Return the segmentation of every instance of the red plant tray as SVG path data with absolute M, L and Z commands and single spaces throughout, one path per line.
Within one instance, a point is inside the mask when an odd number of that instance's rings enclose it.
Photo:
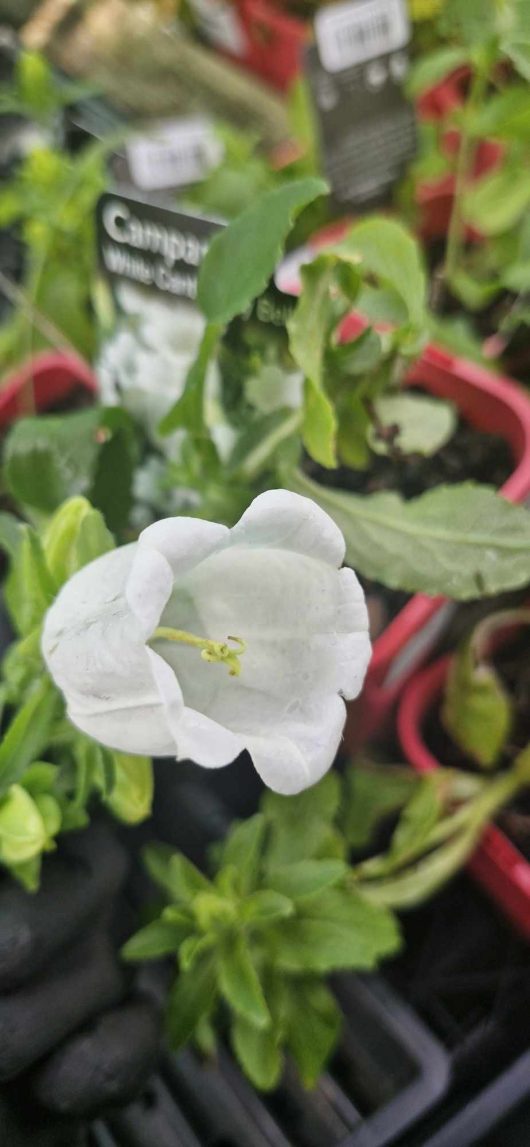
M 530 863 L 498 827 L 491 823 L 485 831 L 479 846 L 468 863 L 469 870 L 521 933 L 530 941 Z M 437 660 L 414 676 L 409 682 L 400 701 L 397 716 L 397 726 L 400 742 L 408 760 L 418 772 L 429 772 L 442 766 L 426 745 L 423 732 L 426 719 L 441 697 L 449 667 L 450 655 Z
M 54 352 L 44 352 L 37 355 L 7 376 L 0 385 L 0 426 L 6 427 L 19 417 L 46 410 L 65 399 L 79 386 L 95 393 L 97 388 L 95 376 L 87 364 L 73 355 Z
M 530 491 L 530 401 L 524 392 L 510 379 L 494 375 L 478 365 L 456 357 L 431 344 L 408 374 L 407 382 L 412 386 L 420 386 L 434 395 L 454 402 L 462 416 L 480 430 L 502 436 L 511 449 L 515 464 L 513 472 L 500 490 L 509 501 L 521 502 Z M 409 677 L 427 656 L 435 641 L 445 626 L 454 607 L 445 598 L 416 594 L 404 607 L 375 641 L 372 659 L 361 698 L 351 706 L 345 736 L 347 747 L 352 751 L 387 720 L 400 693 Z M 352 328 L 359 330 L 358 320 L 352 315 Z

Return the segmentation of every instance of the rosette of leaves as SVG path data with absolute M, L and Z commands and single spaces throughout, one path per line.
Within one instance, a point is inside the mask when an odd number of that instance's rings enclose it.
M 266 793 L 257 814 L 232 826 L 224 842 L 213 845 L 208 875 L 193 865 L 184 855 L 161 845 L 150 846 L 144 855 L 148 871 L 167 899 L 167 907 L 125 944 L 124 957 L 134 962 L 176 955 L 177 971 L 168 1006 L 167 1025 L 170 1044 L 177 1049 L 192 1039 L 207 1056 L 214 1053 L 217 1042 L 228 1039 L 244 1071 L 257 1087 L 270 1090 L 279 1082 L 287 1055 L 294 1061 L 305 1086 L 313 1087 L 340 1038 L 342 1016 L 328 978 L 331 973 L 372 969 L 399 949 L 401 933 L 393 910 L 411 907 L 435 892 L 465 861 L 477 842 L 486 822 L 507 796 L 507 784 L 444 770 L 421 780 L 405 767 L 372 765 L 360 762 L 349 769 L 343 780 L 331 772 L 316 786 L 293 798 Z M 383 831 L 386 848 L 374 853 L 373 840 Z
M 296 408 L 280 396 L 273 411 L 248 402 L 244 363 L 225 380 L 222 417 L 232 423 L 236 436 L 232 451 L 221 467 L 212 440 L 204 385 L 209 360 L 230 347 L 232 321 L 247 312 L 268 287 L 296 214 L 327 189 L 320 180 L 303 179 L 266 193 L 213 239 L 198 274 L 198 303 L 207 321 L 200 350 L 190 370 L 183 395 L 160 424 L 161 434 L 184 428 L 203 483 L 219 475 L 219 499 L 249 485 L 257 490 L 284 485 L 315 500 L 335 519 L 347 541 L 347 559 L 357 571 L 390 587 L 466 599 L 526 584 L 530 551 L 530 524 L 525 509 L 507 503 L 491 488 L 470 483 L 442 486 L 407 501 L 394 491 L 363 495 L 326 487 L 310 478 L 303 468 L 303 452 L 330 469 L 345 461 L 350 466 L 368 466 L 372 451 L 400 448 L 435 452 L 452 433 L 455 415 L 448 404 L 399 390 L 406 367 L 418 357 L 429 334 L 425 272 L 417 243 L 398 222 L 376 216 L 363 220 L 340 242 L 303 269 L 302 295 L 286 324 L 292 363 L 303 373 L 302 400 Z M 355 308 L 364 316 L 364 323 L 350 342 L 341 340 L 342 321 Z M 487 534 L 479 523 L 488 521 Z
M 4 588 L 4 600 L 16 637 L 5 653 L 0 676 L 0 699 L 2 714 L 2 733 L 0 741 L 0 863 L 31 892 L 38 887 L 42 855 L 54 848 L 58 834 L 88 825 L 92 803 L 96 797 L 120 820 L 133 824 L 149 815 L 153 787 L 151 762 L 147 759 L 104 750 L 73 727 L 66 716 L 62 699 L 46 672 L 39 647 L 44 615 L 61 586 L 74 572 L 115 545 L 100 513 L 80 496 L 65 502 L 40 530 L 4 514 L 0 520 L 0 538 L 11 562 Z

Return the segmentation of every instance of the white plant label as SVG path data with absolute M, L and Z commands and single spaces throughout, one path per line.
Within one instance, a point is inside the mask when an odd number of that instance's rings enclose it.
M 202 116 L 170 120 L 160 124 L 148 135 L 139 135 L 127 144 L 127 158 L 132 178 L 138 188 L 148 191 L 185 186 L 202 180 L 221 160 L 223 148 L 210 121 Z
M 232 4 L 223 0 L 190 0 L 190 4 L 201 30 L 210 43 L 237 56 L 244 56 L 246 48 L 246 40 L 244 31 Z
M 401 49 L 408 43 L 410 36 L 408 16 L 404 0 L 349 0 L 322 8 L 315 17 L 315 34 L 322 66 L 330 73 L 336 73 L 345 69 Z

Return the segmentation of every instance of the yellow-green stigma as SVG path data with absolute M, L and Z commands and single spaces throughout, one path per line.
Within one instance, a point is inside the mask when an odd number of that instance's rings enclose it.
M 192 646 L 200 650 L 202 659 L 210 663 L 221 663 L 227 666 L 230 676 L 239 676 L 241 672 L 240 658 L 246 648 L 246 643 L 239 637 L 228 635 L 225 642 L 220 642 L 200 637 L 186 631 L 164 626 L 156 628 L 151 640 L 167 640 Z M 228 642 L 236 643 L 236 648 L 231 647 Z

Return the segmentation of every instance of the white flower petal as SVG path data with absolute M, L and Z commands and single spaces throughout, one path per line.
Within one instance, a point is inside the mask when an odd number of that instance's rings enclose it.
M 170 565 L 174 577 L 182 577 L 211 554 L 227 543 L 230 533 L 227 527 L 223 525 L 189 517 L 161 519 L 143 531 L 139 539 L 139 545 L 157 550 L 163 555 Z
M 240 520 L 231 531 L 231 545 L 276 547 L 311 556 L 338 568 L 344 560 L 345 546 L 343 535 L 330 516 L 310 499 L 283 489 L 266 492 L 256 497 Z
M 139 624 L 145 640 L 149 638 L 160 621 L 161 616 L 173 589 L 173 573 L 168 561 L 159 551 L 151 548 L 138 546 L 134 558 L 125 588 L 125 595 L 129 608 Z
M 272 728 L 269 736 L 250 735 L 247 739 L 247 746 L 255 767 L 265 784 L 275 791 L 287 795 L 293 795 L 316 783 L 326 773 L 335 757 L 340 743 L 346 715 L 345 703 L 337 696 L 322 699 L 321 704 L 309 711 L 301 711 L 290 720 L 277 728 Z
M 178 723 L 178 729 L 174 729 L 178 739 L 178 757 L 190 759 L 199 765 L 209 768 L 223 767 L 235 760 L 246 747 L 244 739 L 206 715 L 190 708 L 185 708 L 183 716 Z

